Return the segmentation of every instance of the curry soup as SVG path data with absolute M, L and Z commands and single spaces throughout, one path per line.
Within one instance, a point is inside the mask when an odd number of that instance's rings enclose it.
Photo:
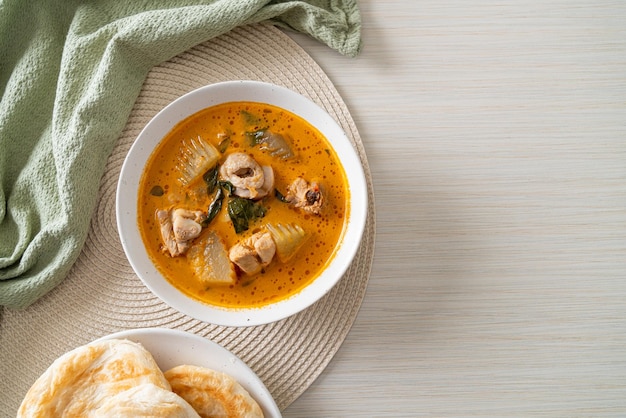
M 212 305 L 244 308 L 261 306 L 287 298 L 296 293 L 317 277 L 333 258 L 345 227 L 349 209 L 349 192 L 344 171 L 332 147 L 319 131 L 297 115 L 273 105 L 251 102 L 232 102 L 211 107 L 194 114 L 178 124 L 163 139 L 149 158 L 141 179 L 138 206 L 138 222 L 147 252 L 157 268 L 172 285 L 192 298 Z M 307 240 L 292 259 L 284 263 L 275 258 L 258 273 L 249 276 L 238 269 L 235 284 L 219 285 L 207 285 L 196 277 L 185 254 L 173 257 L 165 250 L 159 224 L 155 216 L 156 211 L 177 207 L 206 212 L 215 198 L 215 192 L 208 192 L 205 177 L 183 187 L 178 179 L 177 158 L 184 141 L 199 137 L 209 142 L 220 151 L 218 165 L 224 162 L 227 156 L 236 152 L 249 154 L 261 165 L 271 166 L 274 172 L 274 190 L 257 202 L 266 210 L 264 216 L 250 222 L 248 230 L 236 234 L 226 207 L 228 194 L 219 212 L 202 231 L 198 241 L 210 231 L 215 231 L 228 249 L 257 232 L 264 230 L 266 224 L 299 224 L 307 234 Z M 289 184 L 297 177 L 319 182 L 324 196 L 324 204 L 320 214 L 311 214 L 286 203 L 283 197 Z M 285 160 L 272 155 L 250 139 L 252 133 L 265 128 L 280 134 L 289 141 L 296 157 Z

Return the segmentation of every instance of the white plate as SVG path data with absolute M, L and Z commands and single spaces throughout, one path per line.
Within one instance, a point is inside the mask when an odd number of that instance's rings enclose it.
M 159 367 L 164 371 L 178 365 L 187 364 L 214 369 L 228 374 L 237 380 L 250 394 L 262 408 L 264 414 L 266 418 L 281 417 L 281 413 L 267 388 L 254 372 L 240 359 L 229 351 L 216 343 L 197 335 L 177 330 L 158 328 L 146 328 L 119 332 L 106 336 L 100 339 L 125 339 L 142 344 L 153 356 Z
M 299 312 L 316 302 L 331 290 L 347 270 L 359 248 L 367 216 L 367 186 L 361 162 L 352 144 L 338 123 L 322 108 L 307 98 L 284 87 L 253 81 L 231 81 L 209 85 L 190 92 L 169 104 L 146 125 L 131 148 L 122 167 L 116 197 L 117 224 L 122 246 L 133 269 L 149 289 L 166 303 L 179 311 L 202 321 L 225 326 L 253 326 L 277 321 Z M 205 108 L 222 103 L 234 101 L 247 101 L 267 103 L 287 110 L 305 119 L 319 130 L 331 144 L 344 167 L 350 191 L 350 208 L 345 229 L 336 253 L 327 267 L 317 278 L 298 293 L 286 299 L 257 308 L 224 308 L 203 303 L 184 294 L 169 283 L 152 262 L 145 248 L 137 222 L 137 205 L 140 181 L 144 166 L 155 148 L 163 138 L 178 122 Z

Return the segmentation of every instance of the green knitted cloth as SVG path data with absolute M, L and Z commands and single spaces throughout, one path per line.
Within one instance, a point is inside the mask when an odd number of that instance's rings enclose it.
M 114 0 L 104 1 L 44 0 L 40 1 L 0 0 L 0 86 L 2 97 L 0 104 L 0 304 L 12 308 L 26 308 L 61 282 L 80 253 L 88 232 L 89 224 L 97 199 L 98 186 L 108 157 L 126 122 L 146 76 L 151 68 L 196 45 L 241 25 L 266 21 L 307 34 L 348 56 L 358 55 L 360 44 L 360 16 L 355 0 L 268 1 L 264 0 Z

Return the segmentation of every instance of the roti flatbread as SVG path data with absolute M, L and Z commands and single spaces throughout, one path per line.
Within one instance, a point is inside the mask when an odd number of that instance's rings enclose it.
M 120 408 L 113 414 L 104 414 L 110 416 L 136 416 L 197 417 L 194 411 L 187 408 L 185 413 L 185 402 L 173 398 L 170 386 L 150 353 L 139 344 L 126 340 L 111 339 L 98 341 L 79 347 L 58 358 L 35 382 L 26 395 L 18 411 L 17 417 L 84 417 L 97 416 L 96 411 L 101 408 L 115 406 L 115 398 Z M 159 413 L 161 405 L 173 403 L 183 405 L 173 409 L 168 407 L 172 414 L 163 416 Z M 131 396 L 136 405 L 134 410 L 127 401 Z M 155 412 L 147 412 L 150 407 Z M 121 408 L 125 403 L 128 407 Z
M 171 385 L 172 391 L 187 401 L 202 418 L 226 417 L 233 418 L 263 418 L 263 413 L 261 407 L 239 383 L 230 375 L 210 369 L 191 365 L 179 365 L 163 373 Z
M 164 389 L 152 384 L 148 383 L 121 392 L 105 401 L 90 417 L 95 418 L 128 417 L 146 418 L 151 417 L 186 418 L 191 417 L 200 418 L 191 406 L 179 396 L 169 390 Z

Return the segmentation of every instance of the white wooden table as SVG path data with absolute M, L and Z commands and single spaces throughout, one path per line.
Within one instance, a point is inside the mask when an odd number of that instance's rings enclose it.
M 361 0 L 364 44 L 362 54 L 352 61 L 301 35 L 291 34 L 329 75 L 349 107 L 363 138 L 372 172 L 377 206 L 377 241 L 375 258 L 367 294 L 356 322 L 334 360 L 310 388 L 285 411 L 285 417 L 390 417 L 559 416 L 626 417 L 626 1 L 561 0 L 545 1 Z

